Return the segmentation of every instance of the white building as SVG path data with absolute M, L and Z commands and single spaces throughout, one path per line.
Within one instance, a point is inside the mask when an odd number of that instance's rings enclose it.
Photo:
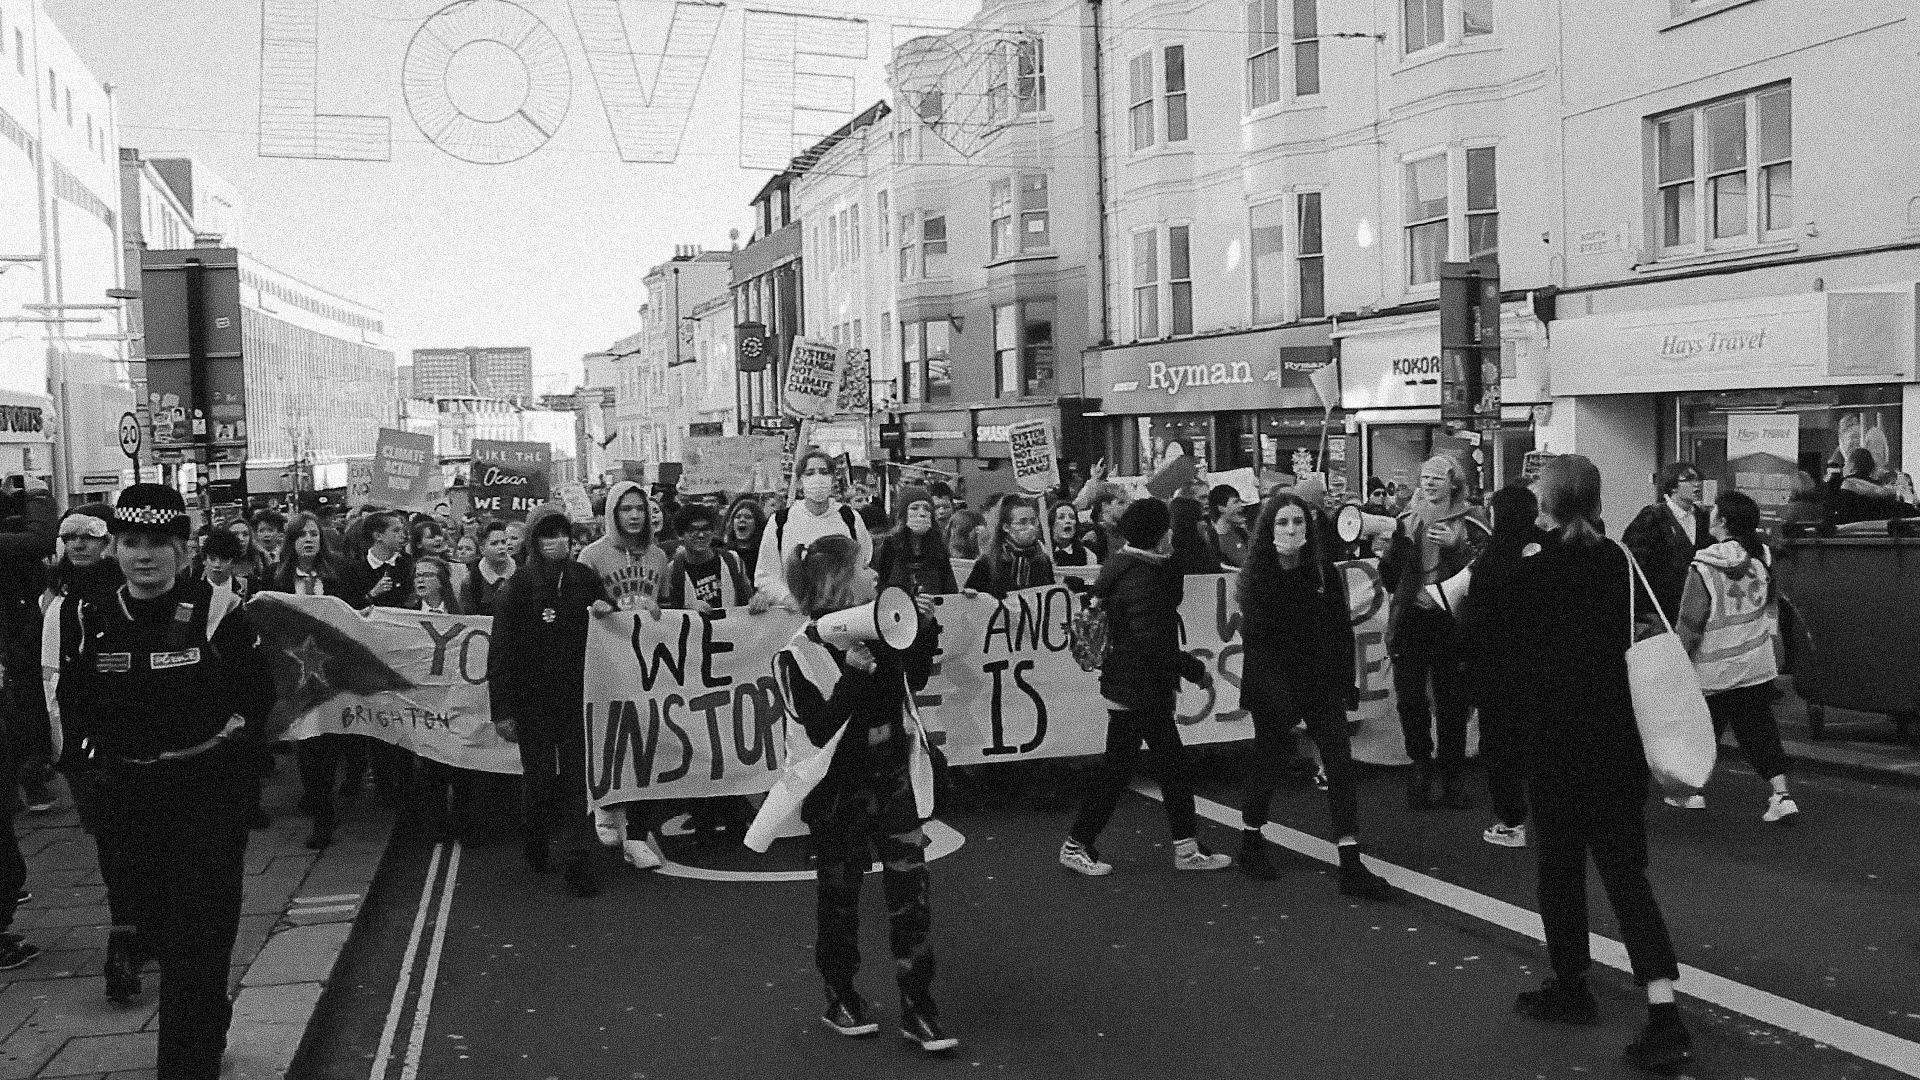
M 634 365 L 631 397 L 622 386 L 616 416 L 635 456 L 627 459 L 652 466 L 680 460 L 681 440 L 688 436 L 690 425 L 715 422 L 701 419 L 701 403 L 705 396 L 694 312 L 713 298 L 729 296 L 732 253 L 683 246 L 676 249 L 675 257 L 650 269 L 644 280 L 648 299 L 642 309 L 639 348 L 628 361 Z
M 119 419 L 134 406 L 128 371 L 124 314 L 107 292 L 124 288 L 116 120 L 112 90 L 94 77 L 37 0 L 0 0 L 0 390 L 30 396 L 43 413 L 45 449 L 22 467 L 51 479 L 64 499 L 118 487 L 127 462 L 118 449 Z

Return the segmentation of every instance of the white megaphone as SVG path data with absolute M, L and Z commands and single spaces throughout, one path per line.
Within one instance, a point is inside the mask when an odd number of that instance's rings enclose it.
M 1351 544 L 1364 537 L 1370 540 L 1391 536 L 1397 527 L 1397 521 L 1393 517 L 1366 513 L 1360 504 L 1349 503 L 1338 510 L 1335 523 L 1336 534 L 1343 543 Z
M 881 590 L 872 602 L 822 616 L 817 621 L 817 629 L 823 640 L 843 650 L 856 642 L 879 640 L 896 649 L 906 649 L 916 640 L 918 628 L 918 612 L 912 597 L 902 589 L 890 587 Z

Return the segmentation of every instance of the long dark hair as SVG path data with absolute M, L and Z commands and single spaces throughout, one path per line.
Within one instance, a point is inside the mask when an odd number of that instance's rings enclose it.
M 332 551 L 328 532 L 315 514 L 303 511 L 293 514 L 288 520 L 284 531 L 280 562 L 274 573 L 273 585 L 276 590 L 290 593 L 295 590 L 298 561 L 296 542 L 303 531 L 310 526 L 317 530 L 318 548 L 314 560 L 314 570 L 329 593 L 337 587 L 339 570 L 337 554 Z
M 1729 537 L 1739 543 L 1751 558 L 1765 562 L 1768 557 L 1767 546 L 1758 533 L 1761 517 L 1757 502 L 1747 494 L 1737 491 L 1725 491 L 1716 496 L 1714 506 Z
M 1595 546 L 1605 542 L 1604 526 L 1601 520 L 1601 478 L 1598 470 L 1586 456 L 1574 454 L 1552 456 L 1543 466 L 1536 482 L 1541 509 L 1555 521 L 1557 530 L 1564 541 L 1577 546 Z
M 744 506 L 752 509 L 754 524 L 753 536 L 745 543 L 745 548 L 758 549 L 765 526 L 766 518 L 759 498 L 750 494 L 742 494 L 734 499 L 728 506 L 721 525 L 721 546 L 738 551 L 744 550 L 742 543 L 734 536 L 733 519 L 738 510 Z
M 849 537 L 833 534 L 821 538 L 809 545 L 801 545 L 788 556 L 784 569 L 784 577 L 789 590 L 800 610 L 812 619 L 853 605 L 852 583 L 860 566 L 858 546 Z
M 1333 563 L 1333 546 L 1324 517 L 1302 498 L 1288 491 L 1271 496 L 1261 508 L 1249 546 L 1247 561 L 1238 576 L 1237 599 L 1244 611 L 1258 596 L 1271 594 L 1271 586 L 1282 570 L 1274 543 L 1274 522 L 1283 507 L 1298 507 L 1305 517 L 1307 540 L 1302 552 L 1303 565 L 1312 565 L 1316 576 L 1316 591 L 1323 595 L 1338 579 Z

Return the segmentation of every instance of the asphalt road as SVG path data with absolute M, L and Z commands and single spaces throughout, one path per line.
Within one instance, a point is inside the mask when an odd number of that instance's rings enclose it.
M 884 1026 L 879 1040 L 844 1040 L 819 1025 L 809 882 L 711 881 L 609 869 L 599 898 L 572 899 L 555 874 L 531 875 L 515 841 L 461 851 L 450 899 L 445 884 L 454 852 L 416 831 L 397 844 L 298 1069 L 298 1079 L 503 1077 L 698 1080 L 726 1078 L 983 1076 L 1068 1078 L 1257 1076 L 1404 1078 L 1609 1077 L 1638 1075 L 1617 1060 L 1645 1015 L 1625 975 L 1597 969 L 1604 1023 L 1581 1029 L 1546 1027 L 1511 1013 L 1512 993 L 1535 985 L 1545 967 L 1542 947 L 1518 934 L 1424 899 L 1369 905 L 1337 896 L 1329 867 L 1290 854 L 1279 882 L 1172 871 L 1158 804 L 1129 795 L 1101 847 L 1118 872 L 1104 880 L 1071 876 L 1053 861 L 1068 815 L 1008 807 L 953 812 L 944 819 L 965 841 L 933 864 L 937 995 L 959 1053 L 931 1059 L 892 1033 L 896 1014 L 877 877 L 863 895 L 864 989 Z M 1759 822 L 1764 787 L 1736 765 L 1723 766 L 1703 813 L 1653 808 L 1653 877 L 1685 964 L 1920 1042 L 1920 879 L 1911 842 L 1920 793 L 1815 777 L 1798 781 L 1803 821 L 1788 829 Z M 1532 909 L 1532 856 L 1481 842 L 1487 812 L 1401 810 L 1396 775 L 1381 770 L 1363 786 L 1363 835 L 1378 858 Z M 1688 1077 L 1761 1080 L 1902 1075 L 1736 1013 L 1682 997 L 1697 1049 Z M 1275 821 L 1326 837 L 1324 798 L 1301 783 L 1279 793 Z M 1234 803 L 1232 753 L 1209 755 L 1203 794 Z M 697 855 L 674 840 L 668 855 L 719 868 L 753 865 L 744 854 Z M 1233 831 L 1204 824 L 1207 842 L 1231 851 Z M 1595 884 L 1595 932 L 1613 929 Z

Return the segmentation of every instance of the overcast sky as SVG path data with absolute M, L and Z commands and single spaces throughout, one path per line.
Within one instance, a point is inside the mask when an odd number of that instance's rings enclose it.
M 567 0 L 518 0 L 551 30 L 568 54 L 566 115 L 549 143 L 511 165 L 478 165 L 455 159 L 423 136 L 403 97 L 402 70 L 410 40 L 445 0 L 320 0 L 320 112 L 390 116 L 393 159 L 385 162 L 341 162 L 259 157 L 262 11 L 260 0 L 170 0 L 149 6 L 118 0 L 44 0 L 55 21 L 98 77 L 117 86 L 121 143 L 148 153 L 189 152 L 236 185 L 244 196 L 242 244 L 266 263 L 384 311 L 401 362 L 413 347 L 530 345 L 542 390 L 565 388 L 578 379 L 579 357 L 636 330 L 644 272 L 683 243 L 725 248 L 730 228 L 750 237 L 749 199 L 771 172 L 740 165 L 742 5 L 728 3 L 697 98 L 689 131 L 674 165 L 621 162 Z M 960 21 L 974 6 L 922 0 L 784 0 L 761 6 L 787 11 L 868 16 L 868 60 L 853 63 L 856 111 L 885 95 L 883 64 L 893 42 Z M 481 115 L 512 106 L 521 96 L 523 67 L 502 50 L 465 55 L 448 89 L 457 103 Z M 628 0 L 628 11 L 662 21 L 672 8 L 662 0 Z

